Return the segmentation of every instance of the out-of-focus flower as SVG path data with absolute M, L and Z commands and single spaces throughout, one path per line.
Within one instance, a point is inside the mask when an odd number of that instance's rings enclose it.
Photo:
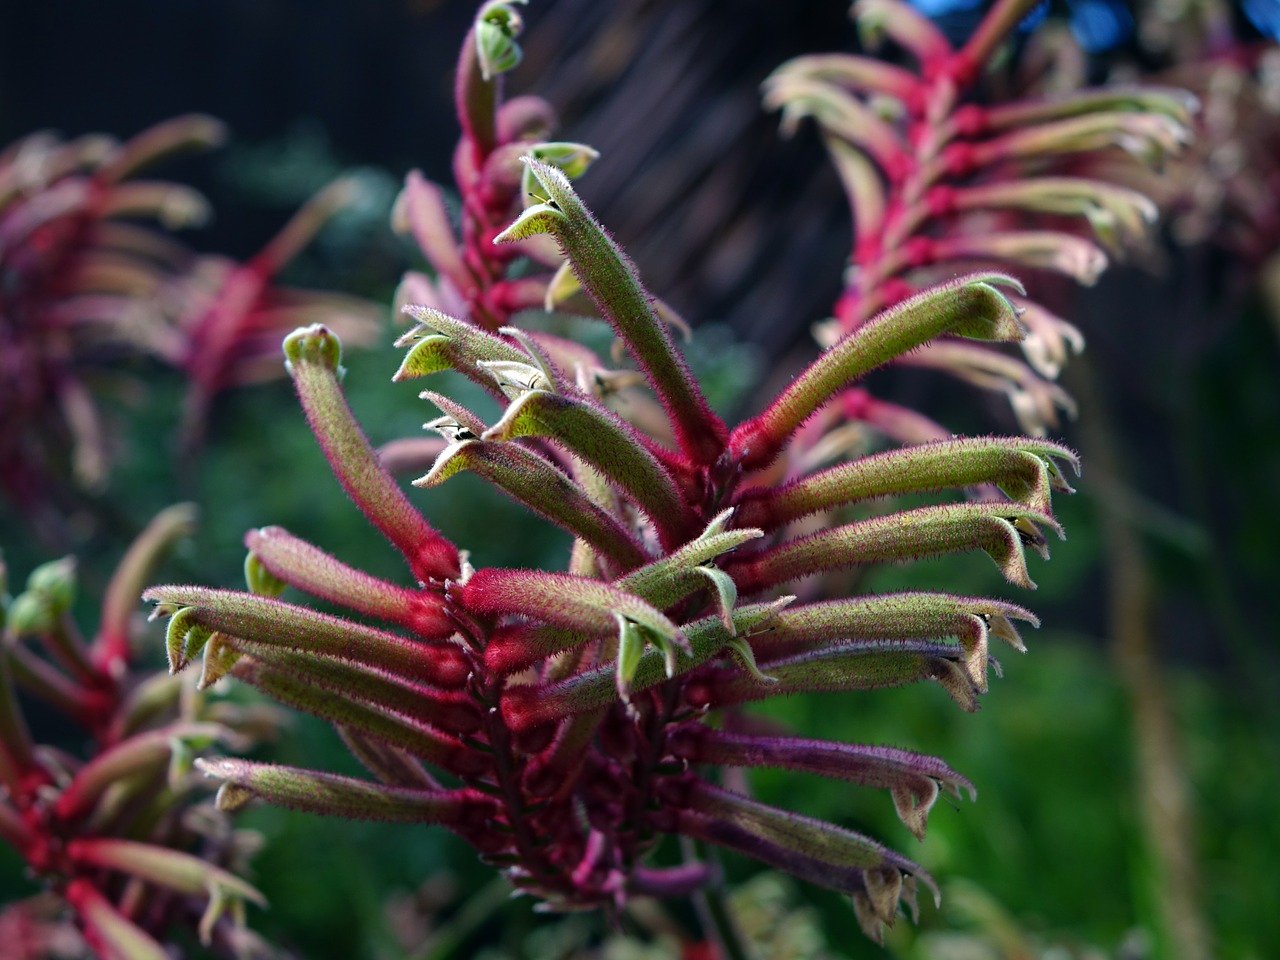
M 279 377 L 278 349 L 281 337 L 300 324 L 325 323 L 355 345 L 371 344 L 380 328 L 381 309 L 362 299 L 335 293 L 284 287 L 274 282 L 277 275 L 323 227 L 331 216 L 358 201 L 359 180 L 340 177 L 311 198 L 258 254 L 242 264 L 221 256 L 202 256 L 163 293 L 168 312 L 172 315 L 174 337 L 166 358 L 188 377 L 187 401 L 181 437 L 188 448 L 199 442 L 211 399 L 225 388 Z
M 1157 206 L 1111 167 L 1161 166 L 1187 143 L 1195 99 L 1177 88 L 1132 86 L 1082 91 L 1062 96 L 971 102 L 968 97 L 980 86 L 983 68 L 1037 5 L 1029 0 L 1002 0 L 992 5 L 955 41 L 913 6 L 899 0 L 860 0 L 852 10 L 867 47 L 888 42 L 915 63 L 913 69 L 869 55 L 837 54 L 803 56 L 781 66 L 765 83 L 765 105 L 780 110 L 786 132 L 808 117 L 816 123 L 850 200 L 855 237 L 844 291 L 827 334 L 856 329 L 870 316 L 928 283 L 978 264 L 999 263 L 1022 272 L 1058 274 L 1092 286 L 1111 260 L 1143 244 L 1156 219 Z M 1058 410 L 1071 411 L 1070 398 L 1052 383 L 1068 354 L 1084 345 L 1079 331 L 1030 298 L 1017 299 L 1027 310 L 1029 334 L 1022 342 L 1025 361 L 974 344 L 949 351 L 939 342 L 924 363 L 1008 393 L 1021 428 L 1040 436 L 1056 425 Z M 1073 9 L 1095 26 L 1110 6 L 1080 3 Z M 1080 157 L 1124 158 L 1106 166 L 1082 167 Z M 978 4 L 949 4 L 925 11 L 939 14 Z
M 236 875 L 257 842 L 252 835 L 234 832 L 225 818 L 204 801 L 191 769 L 193 758 L 217 742 L 245 748 L 270 724 L 270 711 L 209 702 L 180 679 L 133 670 L 137 631 L 136 600 L 157 557 L 192 525 L 193 511 L 186 505 L 163 511 L 137 539 L 122 560 L 105 594 L 96 634 L 86 638 L 69 612 L 75 590 L 75 565 L 69 558 L 34 569 L 23 591 L 11 599 L 5 594 L 3 564 L 0 568 L 0 839 L 14 847 L 55 897 L 16 904 L 0 915 L 0 926 L 15 934 L 2 942 L 19 957 L 56 956 L 75 948 L 77 930 L 99 957 L 159 960 L 168 956 L 160 942 L 176 923 L 198 930 L 201 940 L 228 956 L 264 956 L 263 947 L 243 927 L 243 902 L 265 903 L 260 893 Z M 32 726 L 18 698 L 18 690 L 80 727 L 89 745 L 82 755 L 42 741 L 45 732 Z
M 0 153 L 0 412 L 0 489 L 37 523 L 54 524 L 49 504 L 72 474 L 79 485 L 95 490 L 105 484 L 110 464 L 110 437 L 95 395 L 100 379 L 114 375 L 122 358 L 163 350 L 173 336 L 156 303 L 164 287 L 187 266 L 188 254 L 168 236 L 168 230 L 200 222 L 208 213 L 203 199 L 187 186 L 133 179 L 140 167 L 178 149 L 208 146 L 222 139 L 222 125 L 202 115 L 171 120 L 120 145 L 101 135 L 63 142 L 48 134 L 31 135 Z
M 337 208 L 350 199 L 352 184 L 340 180 L 303 208 L 270 245 L 244 266 L 216 257 L 195 257 L 169 235 L 173 230 L 202 222 L 209 212 L 202 196 L 184 185 L 136 178 L 140 168 L 178 150 L 207 147 L 222 140 L 222 125 L 206 116 L 186 116 L 164 123 L 121 144 L 99 135 L 63 142 L 48 134 L 31 135 L 0 153 L 0 490 L 47 540 L 66 541 L 60 518 L 83 490 L 99 492 L 108 480 L 115 440 L 100 401 L 102 394 L 119 389 L 139 360 L 157 359 L 176 368 L 190 379 L 185 435 L 197 439 L 210 397 L 222 388 L 265 376 L 262 355 L 300 321 L 325 320 L 360 344 L 376 329 L 370 306 L 350 298 L 273 287 L 273 277 Z

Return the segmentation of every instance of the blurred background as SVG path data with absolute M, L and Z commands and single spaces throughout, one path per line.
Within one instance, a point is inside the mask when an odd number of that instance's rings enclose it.
M 1280 849 L 1280 697 L 1276 697 L 1280 515 L 1272 499 L 1280 485 L 1280 217 L 1274 209 L 1181 208 L 1149 262 L 1117 266 L 1089 291 L 1061 290 L 1061 310 L 1086 332 L 1089 351 L 1063 375 L 1083 412 L 1062 434 L 1086 459 L 1078 494 L 1059 503 L 1070 538 L 1035 575 L 1040 592 L 1019 598 L 981 558 L 959 557 L 875 572 L 871 588 L 941 587 L 1028 602 L 1045 622 L 973 716 L 959 714 L 940 689 L 905 689 L 836 699 L 795 698 L 775 709 L 787 721 L 818 736 L 898 745 L 939 755 L 979 786 L 979 802 L 936 810 L 921 845 L 901 827 L 886 796 L 772 772 L 752 779 L 761 797 L 871 833 L 918 860 L 944 883 L 945 906 L 891 932 L 888 953 L 913 958 L 1272 956 L 1280 935 L 1276 854 Z M 202 111 L 226 121 L 233 139 L 218 151 L 169 159 L 156 173 L 200 189 L 216 218 L 183 242 L 240 259 L 253 255 L 307 198 L 342 172 L 358 177 L 362 199 L 334 219 L 283 275 L 287 282 L 387 303 L 415 251 L 387 227 L 391 204 L 408 169 L 448 185 L 456 131 L 449 84 L 473 3 L 440 0 L 9 1 L 0 10 L 0 145 L 37 130 L 129 136 L 175 114 Z M 698 328 L 690 355 L 724 411 L 741 413 L 812 346 L 810 326 L 830 314 L 849 247 L 849 216 L 838 184 L 810 130 L 784 142 L 759 105 L 759 84 L 777 64 L 800 53 L 854 49 L 857 42 L 843 2 L 779 4 L 762 0 L 534 0 L 512 91 L 541 94 L 560 111 L 563 137 L 597 146 L 603 157 L 581 183 L 582 194 L 635 260 L 648 285 Z M 540 918 L 494 883 L 469 849 L 442 832 L 325 821 L 259 808 L 245 817 L 270 839 L 256 859 L 257 882 L 273 902 L 251 925 L 301 957 L 671 957 L 664 926 L 692 923 L 677 910 L 618 934 L 588 917 Z M 137 363 L 146 390 L 108 397 L 120 444 L 110 483 L 67 520 L 82 567 L 82 597 L 96 596 L 125 543 L 160 506 L 188 498 L 201 506 L 202 529 L 161 578 L 238 585 L 247 528 L 278 523 L 372 573 L 398 577 L 395 558 L 334 485 L 285 381 L 237 390 L 216 400 L 196 470 L 174 466 L 183 383 L 171 372 Z M 1053 6 L 1049 24 L 1077 47 L 1080 76 L 1090 81 L 1184 73 L 1238 45 L 1264 44 L 1280 16 L 1268 4 L 1080 2 Z M 727 865 L 765 957 L 877 957 L 841 899 L 731 859 Z M 415 500 L 479 564 L 563 566 L 564 540 L 467 476 Z M 418 434 L 428 411 L 412 384 L 390 384 L 397 322 L 387 308 L 376 345 L 347 353 L 347 395 L 375 443 Z M 964 432 L 1014 432 L 1006 406 L 914 370 L 881 374 L 871 386 Z M 285 762 L 356 773 L 352 759 L 327 727 L 298 717 L 269 755 Z M 0 501 L 0 541 L 14 582 L 65 546 L 36 540 L 14 505 Z M 1280 158 L 1280 65 L 1256 74 L 1270 120 L 1237 132 L 1244 157 Z M 981 3 L 921 4 L 950 30 L 964 32 Z M 12 852 L 0 849 L 0 901 L 31 891 Z M 1225 178 L 1205 149 L 1203 179 Z

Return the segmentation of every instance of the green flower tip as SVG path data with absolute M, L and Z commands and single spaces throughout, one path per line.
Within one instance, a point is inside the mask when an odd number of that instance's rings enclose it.
M 1020 319 L 1023 310 L 1012 302 L 1000 288 L 1010 289 L 1022 296 L 1026 295 L 1025 287 L 1014 277 L 1000 273 L 972 274 L 955 282 L 952 290 L 956 298 L 953 302 L 960 308 L 961 314 L 952 325 L 951 333 L 977 339 L 997 341 L 1019 341 L 1025 338 L 1027 331 Z
M 527 191 L 540 201 L 526 208 L 509 227 L 494 238 L 494 243 L 505 243 L 521 241 L 540 234 L 558 235 L 570 223 L 570 215 L 589 216 L 573 189 L 565 172 L 555 163 L 544 161 L 530 154 L 519 158 L 537 183 L 537 190 Z
M 18 636 L 38 635 L 50 632 L 54 625 L 54 615 L 46 599 L 41 595 L 27 590 L 15 598 L 7 609 L 7 626 Z
M 193 657 L 200 654 L 212 635 L 213 630 L 198 621 L 199 609 L 194 607 L 182 607 L 171 614 L 166 629 L 166 648 L 170 673 L 176 673 L 184 669 Z
M 575 179 L 583 174 L 600 156 L 599 152 L 590 146 L 573 142 L 542 142 L 530 148 L 529 156 L 555 166 L 571 179 Z M 525 172 L 530 179 L 534 176 L 531 168 L 526 167 Z
M 249 789 L 227 781 L 220 784 L 215 797 L 215 807 L 220 811 L 228 813 L 238 811 L 247 805 L 256 795 Z
M 286 583 L 266 568 L 256 553 L 249 551 L 246 556 L 244 566 L 245 579 L 249 591 L 257 595 L 269 597 L 278 597 L 284 590 Z
M 69 608 L 74 599 L 76 580 L 76 562 L 74 557 L 69 556 L 55 561 L 51 561 L 34 568 L 27 581 L 27 591 L 38 595 L 57 613 Z
M 523 32 L 523 19 L 513 5 L 517 3 L 524 4 L 528 0 L 496 0 L 484 5 L 477 15 L 474 30 L 477 57 L 483 79 L 489 83 L 496 76 L 514 69 L 522 60 L 522 52 L 515 40 Z
M 227 673 L 241 657 L 241 653 L 229 645 L 225 634 L 213 630 L 208 636 L 202 648 L 203 657 L 200 677 L 197 682 L 197 690 L 205 690 L 211 687 Z
M 341 364 L 342 349 L 340 341 L 336 334 L 322 324 L 314 324 L 307 327 L 300 327 L 285 337 L 282 345 L 286 359 L 285 366 L 290 375 L 294 375 L 297 365 L 301 363 L 319 364 L 341 377 L 345 372 Z

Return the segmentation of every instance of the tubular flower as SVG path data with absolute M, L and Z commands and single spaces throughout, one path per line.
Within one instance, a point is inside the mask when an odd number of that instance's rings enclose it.
M 864 54 L 822 54 L 798 57 L 779 68 L 764 83 L 765 106 L 781 112 L 784 133 L 810 118 L 817 126 L 850 202 L 854 237 L 844 291 L 829 323 L 819 328 L 820 339 L 828 343 L 935 280 L 983 264 L 1064 276 L 1084 285 L 1094 285 L 1111 260 L 1144 243 L 1157 218 L 1157 205 L 1129 183 L 1133 170 L 1160 166 L 1188 143 L 1196 99 L 1181 89 L 1153 86 L 1112 87 L 985 103 L 965 102 L 978 88 L 984 65 L 1036 6 L 1036 0 L 998 0 L 964 43 L 956 45 L 920 11 L 903 0 L 858 0 L 851 11 L 866 49 L 888 44 L 904 55 L 909 67 Z M 897 361 L 941 369 L 977 385 L 1007 393 L 1021 429 L 1043 436 L 1058 425 L 1058 410 L 1074 414 L 1072 399 L 1052 382 L 1070 355 L 1084 347 L 1080 330 L 1019 290 L 1010 297 L 1023 313 L 1022 359 L 982 346 L 953 344 L 945 337 Z

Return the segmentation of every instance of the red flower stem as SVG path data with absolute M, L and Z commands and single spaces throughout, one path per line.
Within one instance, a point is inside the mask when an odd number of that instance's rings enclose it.
M 680 703 L 684 685 L 678 678 L 663 682 L 660 690 L 655 692 L 654 700 L 661 696 L 661 711 L 652 716 L 646 749 L 639 755 L 633 766 L 633 780 L 634 788 L 628 799 L 626 819 L 633 825 L 633 837 L 640 839 L 638 832 L 641 824 L 644 820 L 647 803 L 651 798 L 655 768 L 667 753 L 667 728 Z M 633 857 L 643 852 L 639 844 L 633 844 L 632 848 L 626 852 Z
M 564 801 L 578 785 L 581 771 L 590 754 L 590 745 L 606 713 L 605 708 L 599 708 L 566 718 L 552 745 L 538 757 L 525 781 L 530 792 L 538 796 L 548 794 L 552 802 Z
M 311 198 L 294 214 L 280 231 L 249 263 L 249 268 L 261 277 L 272 277 L 285 267 L 303 248 L 309 244 L 335 214 L 352 203 L 359 193 L 357 182 L 350 178 L 341 178 L 329 184 Z
M 473 163 L 477 169 L 496 145 L 497 139 L 495 116 L 499 93 L 496 81 L 487 81 L 483 78 L 477 53 L 474 25 L 468 32 L 462 44 L 456 74 L 454 93 L 456 114 L 462 123 L 465 138 L 470 140 L 474 155 Z
M 124 777 L 153 768 L 169 759 L 172 740 L 190 738 L 214 740 L 221 738 L 225 731 L 220 725 L 210 723 L 178 722 L 165 727 L 139 734 L 99 754 L 80 769 L 60 795 L 55 806 L 56 815 L 65 819 L 76 817 L 86 812 L 106 789 Z
M 919 229 L 929 213 L 924 201 L 929 189 L 946 170 L 939 158 L 950 140 L 929 118 L 948 115 L 954 106 L 958 90 L 947 80 L 937 79 L 931 84 L 921 111 L 914 119 L 915 128 L 922 131 L 915 148 L 909 155 L 909 169 L 890 202 L 882 241 L 876 248 L 876 260 L 861 265 L 871 274 L 887 277 L 902 273 L 903 266 L 875 262 L 902 254 L 902 247 Z
M 78 877 L 68 885 L 65 895 L 78 914 L 85 928 L 86 938 L 97 956 L 127 956 L 132 960 L 167 960 L 168 955 L 162 946 L 115 907 L 92 882 Z
M 851 257 L 860 269 L 837 313 L 845 329 L 856 329 L 881 309 L 891 305 L 905 294 L 889 295 L 884 292 L 885 281 L 898 277 L 913 266 L 909 242 L 931 214 L 926 198 L 930 189 L 949 169 L 942 155 L 954 136 L 953 126 L 945 122 L 954 109 L 960 90 L 956 82 L 967 84 L 968 78 L 954 76 L 955 64 L 939 70 L 921 88 L 924 95 L 914 108 L 912 117 L 913 149 L 904 153 L 907 167 L 890 187 L 891 195 L 881 236 L 874 242 L 860 243 Z
M 443 598 L 438 590 L 406 588 L 377 578 L 347 565 L 279 527 L 266 527 L 246 533 L 245 542 L 266 570 L 284 582 L 322 599 L 410 629 L 422 640 L 446 640 L 453 632 L 453 625 L 443 611 Z
M 85 685 L 95 686 L 101 683 L 104 678 L 95 668 L 90 659 L 89 649 L 69 612 L 61 611 L 49 632 L 43 635 L 44 644 L 49 654 Z
M 404 556 L 413 574 L 423 583 L 433 579 L 457 578 L 460 571 L 457 548 L 426 521 L 383 466 L 345 401 L 338 379 L 340 347 L 335 336 L 325 328 L 318 325 L 293 333 L 284 341 L 289 367 L 307 418 L 334 472 L 345 490 L 373 525 L 379 529 Z
M 142 168 L 165 157 L 185 150 L 209 148 L 221 144 L 228 134 L 222 121 L 203 114 L 187 114 L 158 124 L 133 137 L 119 147 L 97 171 L 97 178 L 103 182 L 117 182 L 132 175 Z
M 515 768 L 511 736 L 499 705 L 506 677 L 490 675 L 477 658 L 476 676 L 473 689 L 485 716 L 485 732 L 493 763 L 492 773 L 499 791 L 505 814 L 523 865 L 543 882 L 552 882 L 556 875 L 555 867 L 546 860 L 524 815 L 526 794 L 523 788 L 522 771 Z M 457 610 L 465 615 L 458 620 L 459 629 L 471 648 L 478 651 L 483 649 L 486 636 L 491 632 L 491 624 L 477 621 L 464 611 Z
M 496 678 L 481 687 L 480 694 L 487 723 L 487 737 L 493 752 L 495 778 L 500 791 L 507 822 L 511 829 L 522 863 L 540 882 L 551 884 L 558 881 L 557 871 L 545 858 L 525 816 L 525 793 L 522 787 L 521 771 L 516 769 L 510 734 L 504 722 L 499 706 L 503 678 Z

